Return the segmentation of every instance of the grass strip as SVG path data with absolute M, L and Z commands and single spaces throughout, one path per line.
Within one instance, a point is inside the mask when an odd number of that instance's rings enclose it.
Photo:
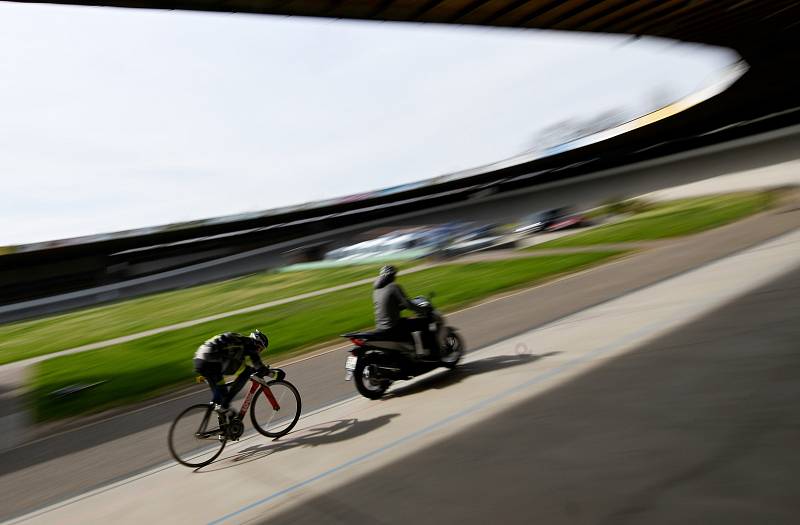
M 653 240 L 689 235 L 730 223 L 766 209 L 775 201 L 775 192 L 765 191 L 706 196 L 679 200 L 656 205 L 651 210 L 643 212 L 623 221 L 539 244 L 527 249 L 571 247 Z
M 270 336 L 271 346 L 265 360 L 272 363 L 281 355 L 333 339 L 341 333 L 372 326 L 373 320 L 371 286 L 365 285 L 349 289 L 153 336 L 107 348 L 49 359 L 36 365 L 29 386 L 29 393 L 36 419 L 41 421 L 101 410 L 154 397 L 175 386 L 190 384 L 194 377 L 191 361 L 194 350 L 204 340 L 223 331 L 245 332 L 257 326 Z M 499 261 L 443 265 L 400 277 L 399 281 L 409 295 L 436 293 L 435 305 L 444 310 L 451 310 L 496 293 L 540 281 L 597 264 L 623 252 L 616 251 L 547 256 Z M 72 384 L 91 384 L 103 382 L 90 389 L 59 399 L 49 394 Z
M 176 291 L 165 292 L 102 306 L 87 308 L 68 313 L 31 320 L 0 325 L 0 364 L 8 363 L 173 324 L 348 283 L 375 276 L 380 265 L 372 264 L 336 268 L 283 272 L 271 271 Z M 399 268 L 411 267 L 411 263 L 400 263 Z

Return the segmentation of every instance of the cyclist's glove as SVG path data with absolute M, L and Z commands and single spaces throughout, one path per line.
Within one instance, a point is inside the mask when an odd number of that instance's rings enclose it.
M 268 365 L 265 365 L 257 371 L 254 374 L 260 377 L 269 377 L 277 380 L 281 380 L 285 378 L 286 374 L 282 369 L 276 368 L 272 368 Z

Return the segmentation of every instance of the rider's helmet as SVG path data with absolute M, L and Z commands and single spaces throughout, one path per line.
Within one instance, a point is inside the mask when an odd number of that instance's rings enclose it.
M 268 347 L 269 343 L 267 336 L 257 329 L 256 329 L 248 336 L 252 339 L 258 344 L 259 348 L 259 352 L 264 351 Z
M 379 274 L 380 277 L 390 282 L 396 277 L 397 271 L 395 267 L 391 265 L 386 265 L 381 268 Z

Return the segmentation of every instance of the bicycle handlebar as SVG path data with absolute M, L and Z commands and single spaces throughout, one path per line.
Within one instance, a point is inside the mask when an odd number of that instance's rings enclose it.
M 285 378 L 286 374 L 282 369 L 278 368 L 269 368 L 267 373 L 268 377 L 276 379 L 281 380 Z M 266 384 L 266 380 L 262 377 L 257 374 L 257 371 L 253 371 L 248 379 L 254 380 L 262 384 Z M 196 376 L 196 382 L 199 383 L 208 382 L 205 377 L 201 376 Z M 230 387 L 237 379 L 232 380 L 224 383 L 226 387 Z

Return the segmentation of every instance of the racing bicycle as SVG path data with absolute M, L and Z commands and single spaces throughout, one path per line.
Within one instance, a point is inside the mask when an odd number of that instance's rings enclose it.
M 268 376 L 276 379 L 268 380 L 252 373 L 249 378 L 251 386 L 243 401 L 239 412 L 230 418 L 215 411 L 213 403 L 191 405 L 179 414 L 170 427 L 168 438 L 169 450 L 176 461 L 188 467 L 199 468 L 210 464 L 221 454 L 228 440 L 237 441 L 244 432 L 244 418 L 249 408 L 251 422 L 256 430 L 262 435 L 273 438 L 278 438 L 290 432 L 299 419 L 301 408 L 300 394 L 294 385 L 283 379 L 285 375 L 282 369 L 271 368 Z M 226 384 L 231 385 L 233 381 Z

